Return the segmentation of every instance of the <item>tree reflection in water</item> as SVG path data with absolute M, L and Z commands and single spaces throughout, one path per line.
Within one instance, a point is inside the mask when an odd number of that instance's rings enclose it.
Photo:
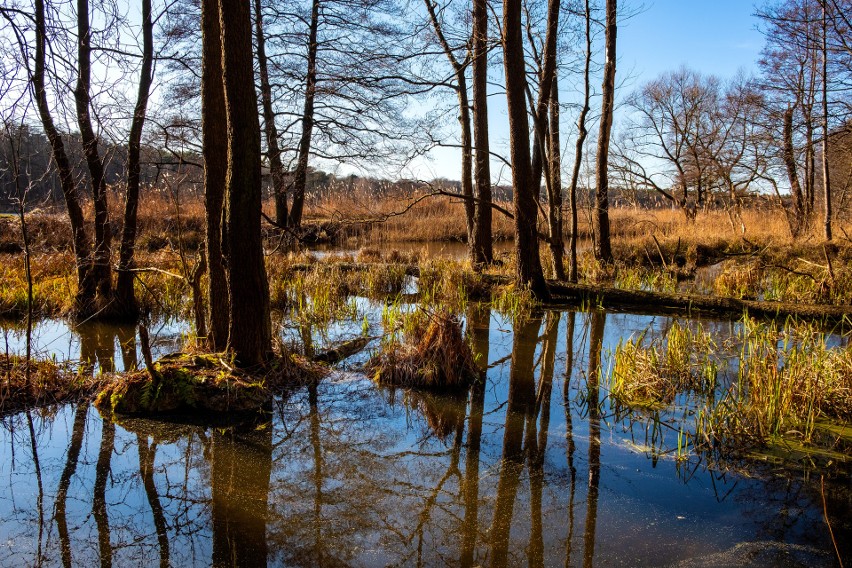
M 399 391 L 392 396 L 356 374 L 339 373 L 275 400 L 276 413 L 253 420 L 216 426 L 135 419 L 105 420 L 82 404 L 5 418 L 0 485 L 15 488 L 11 496 L 0 496 L 0 541 L 16 543 L 0 551 L 0 565 L 29 565 L 292 566 L 455 565 L 468 566 L 593 566 L 638 556 L 647 540 L 646 565 L 729 549 L 742 540 L 813 543 L 829 552 L 818 480 L 795 478 L 746 479 L 741 476 L 695 473 L 686 485 L 662 450 L 655 469 L 649 456 L 627 449 L 632 427 L 610 411 L 601 377 L 603 354 L 612 347 L 629 316 L 592 312 L 581 325 L 574 314 L 544 313 L 512 326 L 486 309 L 472 306 L 466 316 L 469 341 L 488 379 L 455 396 Z M 90 328 L 80 342 L 90 368 L 112 369 L 111 357 L 120 355 L 124 368 L 136 365 L 133 329 Z M 825 480 L 829 516 L 842 550 L 847 552 L 850 533 L 848 476 Z M 682 497 L 700 523 L 675 522 L 670 496 Z M 619 539 L 597 539 L 597 530 L 618 531 Z M 564 379 L 562 397 L 552 394 L 559 376 Z M 668 321 L 652 322 L 652 329 L 664 329 Z M 631 473 L 647 466 L 648 478 Z
M 587 499 L 587 505 L 584 538 L 584 567 L 592 567 L 594 558 L 601 462 L 600 415 L 600 391 L 601 353 L 603 346 L 604 329 L 606 321 L 606 313 L 596 310 L 591 313 L 591 319 L 589 349 L 589 365 L 587 377 L 587 406 L 589 425 L 589 452 L 588 465 L 589 469 Z
M 494 510 L 490 533 L 491 565 L 497 567 L 506 566 L 508 562 L 509 539 L 516 496 L 520 477 L 523 467 L 523 443 L 524 427 L 528 416 L 533 412 L 535 405 L 535 382 L 533 373 L 537 335 L 541 325 L 541 316 L 529 318 L 516 326 L 514 335 L 509 383 L 508 401 L 503 435 L 502 456 Z
M 266 566 L 268 553 L 266 531 L 268 516 L 268 503 L 272 462 L 272 431 L 271 424 L 250 425 L 235 427 L 223 431 L 213 429 L 210 440 L 210 477 L 212 497 L 211 507 L 213 542 L 213 565 L 217 567 L 247 567 Z

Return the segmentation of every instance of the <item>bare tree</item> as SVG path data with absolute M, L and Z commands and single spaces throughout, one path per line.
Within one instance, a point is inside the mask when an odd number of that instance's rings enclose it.
M 143 40 L 142 59 L 137 99 L 131 124 L 128 145 L 127 170 L 127 182 L 124 213 L 116 287 L 116 300 L 118 304 L 118 310 L 132 317 L 136 316 L 138 309 L 135 298 L 133 285 L 134 279 L 133 273 L 136 242 L 141 167 L 140 162 L 141 140 L 151 86 L 153 81 L 153 25 L 151 0 L 142 0 L 142 30 Z
M 677 71 L 666 73 L 642 87 L 627 99 L 627 104 L 637 115 L 627 123 L 618 149 L 617 169 L 628 186 L 655 191 L 681 209 L 689 220 L 694 220 L 698 211 L 705 203 L 716 184 L 714 151 L 718 148 L 718 122 L 720 83 L 715 77 L 706 77 L 685 67 Z
M 609 204 L 608 200 L 609 182 L 608 176 L 610 139 L 614 107 L 615 75 L 616 71 L 617 11 L 617 0 L 606 0 L 605 59 L 600 126 L 596 159 L 596 186 L 593 222 L 595 238 L 595 255 L 597 259 L 606 262 L 612 262 L 612 254 L 610 238 Z
M 582 106 L 577 121 L 578 136 L 575 145 L 575 152 L 569 192 L 570 222 L 569 243 L 569 273 L 568 277 L 571 282 L 577 282 L 578 278 L 577 269 L 577 247 L 578 219 L 577 190 L 582 162 L 585 142 L 588 133 L 586 122 L 590 108 L 590 98 L 591 94 L 590 81 L 590 71 L 592 55 L 592 41 L 591 26 L 592 20 L 589 0 L 584 0 L 584 32 L 585 44 L 583 74 L 583 93 Z
M 263 15 L 261 0 L 254 0 L 257 54 L 264 125 L 270 171 L 272 179 L 276 222 L 279 226 L 286 227 L 288 220 L 287 189 L 284 168 L 282 162 L 272 98 L 272 88 L 269 77 L 268 60 L 265 47 L 266 41 L 264 32 Z
M 479 266 L 493 262 L 491 192 L 490 151 L 488 128 L 487 87 L 488 61 L 488 27 L 487 0 L 473 0 L 472 63 L 473 128 L 475 147 L 475 195 L 477 199 L 474 215 L 473 228 L 471 239 L 472 261 L 474 266 Z
M 92 34 L 89 17 L 89 0 L 77 0 L 77 14 L 78 72 L 74 95 L 77 119 L 90 178 L 95 213 L 94 226 L 94 234 L 95 238 L 92 271 L 93 284 L 104 305 L 112 299 L 111 261 L 111 237 L 104 168 L 98 147 L 98 138 L 94 132 L 91 114 L 91 70 Z

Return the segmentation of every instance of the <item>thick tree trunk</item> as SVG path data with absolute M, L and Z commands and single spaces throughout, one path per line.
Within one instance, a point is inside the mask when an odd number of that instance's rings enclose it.
M 476 199 L 471 246 L 471 261 L 475 268 L 493 262 L 493 246 L 492 229 L 490 155 L 488 127 L 487 93 L 488 53 L 487 37 L 488 29 L 487 0 L 473 0 L 472 84 L 473 106 L 473 130 L 476 153 L 475 158 L 475 195 Z
M 550 180 L 548 187 L 548 230 L 549 242 L 555 279 L 565 280 L 565 273 L 563 260 L 564 250 L 562 205 L 561 146 L 559 122 L 560 114 L 557 82 L 554 77 L 551 87 L 551 99 L 549 107 L 550 118 L 549 143 L 549 164 L 548 173 Z
M 91 70 L 91 35 L 88 0 L 77 0 L 78 56 L 78 75 L 74 94 L 77 117 L 86 163 L 90 174 L 95 214 L 94 225 L 95 242 L 92 269 L 89 273 L 96 291 L 105 305 L 111 299 L 112 293 L 111 270 L 111 238 L 104 171 L 98 148 L 98 141 L 93 129 L 90 106 Z
M 596 162 L 596 190 L 593 220 L 595 236 L 595 255 L 598 260 L 605 262 L 612 262 L 612 254 L 610 236 L 610 224 L 608 206 L 608 162 L 610 138 L 613 118 L 616 63 L 617 17 L 617 0 L 606 0 L 606 18 L 605 47 L 606 57 L 602 90 L 602 105 Z
M 272 103 L 272 91 L 269 78 L 267 57 L 265 51 L 265 36 L 263 28 L 263 24 L 261 0 L 254 0 L 256 29 L 257 55 L 260 80 L 261 98 L 264 120 L 264 128 L 267 145 L 267 152 L 273 184 L 276 223 L 283 227 L 287 225 L 288 207 L 285 174 L 281 158 L 281 153 L 278 141 L 278 135 Z
M 226 181 L 224 246 L 227 266 L 229 298 L 229 347 L 233 349 L 240 365 L 249 366 L 264 362 L 271 348 L 271 333 L 269 291 L 261 238 L 261 173 L 260 128 L 257 110 L 257 97 L 253 86 L 252 35 L 250 5 L 242 0 L 220 0 L 220 20 L 222 43 L 222 56 L 228 136 L 228 168 Z
M 36 45 L 34 70 L 32 78 L 33 89 L 42 125 L 51 147 L 52 157 L 58 171 L 60 183 L 71 227 L 76 266 L 78 291 L 75 301 L 75 311 L 80 312 L 82 307 L 91 303 L 96 295 L 94 287 L 87 288 L 86 284 L 91 284 L 91 280 L 88 276 L 92 262 L 90 245 L 86 234 L 84 218 L 79 196 L 71 167 L 62 138 L 56 127 L 50 112 L 45 85 L 45 71 L 46 29 L 44 0 L 35 0 Z
M 203 0 L 201 8 L 202 16 L 202 109 L 205 207 L 206 211 L 206 250 L 207 258 L 209 315 L 208 345 L 212 350 L 223 351 L 227 346 L 229 307 L 227 281 L 222 253 L 222 228 L 223 206 L 227 169 L 227 125 L 225 115 L 224 83 L 222 73 L 222 52 L 218 0 Z
M 546 299 L 549 295 L 540 260 L 537 227 L 537 208 L 536 197 L 538 192 L 532 180 L 526 98 L 526 79 L 521 22 L 521 0 L 504 0 L 504 62 L 510 134 L 510 154 L 512 163 L 515 242 L 517 279 L 519 283 L 530 288 L 537 297 Z
M 583 106 L 577 121 L 578 129 L 578 135 L 575 147 L 575 156 L 569 193 L 570 215 L 571 215 L 569 241 L 569 273 L 568 277 L 571 282 L 577 282 L 578 278 L 577 257 L 578 219 L 577 189 L 585 142 L 588 132 L 586 126 L 586 121 L 590 106 L 590 87 L 591 41 L 591 16 L 589 0 L 585 0 L 584 12 L 585 18 L 585 37 L 586 47 L 584 65 L 584 85 Z
M 151 0 L 142 0 L 142 16 L 143 50 L 138 93 L 128 141 L 127 182 L 124 213 L 116 289 L 116 298 L 119 310 L 128 316 L 136 317 L 138 311 L 133 288 L 134 277 L 131 271 L 135 267 L 134 258 L 137 229 L 137 218 L 140 183 L 140 161 L 141 139 L 152 81 L 153 53 L 153 26 Z
M 306 188 L 307 171 L 311 144 L 312 131 L 314 123 L 314 104 L 316 91 L 317 77 L 316 69 L 318 44 L 317 39 L 319 19 L 319 0 L 313 0 L 312 4 L 311 19 L 309 30 L 307 62 L 307 70 L 305 100 L 302 122 L 302 132 L 299 145 L 299 155 L 293 182 L 293 194 L 292 205 L 289 215 L 288 226 L 296 228 L 300 227 L 303 212 Z

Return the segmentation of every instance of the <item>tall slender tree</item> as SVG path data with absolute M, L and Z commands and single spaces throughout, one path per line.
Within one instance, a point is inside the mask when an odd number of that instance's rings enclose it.
M 475 150 L 475 195 L 476 199 L 470 247 L 472 256 L 472 262 L 475 267 L 493 262 L 492 215 L 491 207 L 492 193 L 491 189 L 490 154 L 488 127 L 487 84 L 488 78 L 488 27 L 487 0 L 473 0 L 472 62 L 473 131 Z
M 305 198 L 308 165 L 314 121 L 314 110 L 317 86 L 318 29 L 320 0 L 312 0 L 312 4 L 308 38 L 307 69 L 306 84 L 304 106 L 301 121 L 302 132 L 299 142 L 297 167 L 293 177 L 292 197 L 292 204 L 288 219 L 288 226 L 298 228 L 301 224 Z
M 264 129 L 267 146 L 267 154 L 273 185 L 276 223 L 280 226 L 286 226 L 288 221 L 287 191 L 284 167 L 283 167 L 272 99 L 272 88 L 269 77 L 268 62 L 265 45 L 266 41 L 264 29 L 262 5 L 261 0 L 254 1 L 258 71 L 260 82 L 261 98 L 264 121 Z
M 143 39 L 142 60 L 137 99 L 131 124 L 128 145 L 127 170 L 127 182 L 121 242 L 119 256 L 119 266 L 116 285 L 116 300 L 118 304 L 118 310 L 126 315 L 135 317 L 138 310 L 133 288 L 134 277 L 133 273 L 136 239 L 141 167 L 140 163 L 141 139 L 153 75 L 153 24 L 151 0 L 142 0 L 142 31 Z
M 586 120 L 590 109 L 590 69 L 592 53 L 591 19 L 590 1 L 584 0 L 584 31 L 585 45 L 583 75 L 583 104 L 577 122 L 578 134 L 575 146 L 575 153 L 569 192 L 570 223 L 569 240 L 569 272 L 568 277 L 571 282 L 576 282 L 578 278 L 577 257 L 578 217 L 577 190 L 587 134 Z
M 828 63 L 829 55 L 828 44 L 829 22 L 827 0 L 820 0 L 822 5 L 821 53 L 822 67 L 821 79 L 822 89 L 822 128 L 823 132 L 822 149 L 822 166 L 824 213 L 824 236 L 827 241 L 832 241 L 832 213 L 831 190 L 829 162 L 829 141 L 830 137 L 829 114 L 829 84 Z
M 111 238 L 104 166 L 99 152 L 98 139 L 94 131 L 91 115 L 91 71 L 92 35 L 88 0 L 77 0 L 77 20 L 78 72 L 74 95 L 77 119 L 83 146 L 83 150 L 90 177 L 95 214 L 94 225 L 95 244 L 91 275 L 97 294 L 105 304 L 112 299 L 111 261 Z
M 612 253 L 610 237 L 609 203 L 608 199 L 609 183 L 608 171 L 609 163 L 609 149 L 613 118 L 616 65 L 617 17 L 617 0 L 606 0 L 605 51 L 605 61 L 602 91 L 602 104 L 596 161 L 596 186 L 593 222 L 595 238 L 595 257 L 602 262 L 612 262 Z

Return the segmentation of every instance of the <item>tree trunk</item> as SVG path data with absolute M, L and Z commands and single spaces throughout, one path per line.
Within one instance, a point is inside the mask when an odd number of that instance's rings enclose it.
M 585 35 L 586 47 L 584 65 L 584 85 L 583 106 L 577 121 L 578 129 L 578 136 L 575 148 L 575 156 L 569 193 L 570 211 L 571 216 L 569 240 L 569 280 L 576 283 L 578 279 L 577 256 L 578 220 L 577 189 L 582 162 L 584 145 L 588 132 L 586 126 L 586 121 L 590 106 L 590 71 L 592 42 L 591 33 L 591 16 L 589 0 L 585 0 L 584 10 L 585 22 Z
M 542 56 L 541 74 L 539 78 L 539 89 L 536 107 L 532 110 L 533 114 L 535 135 L 532 156 L 532 180 L 538 196 L 543 171 L 548 158 L 546 154 L 547 140 L 549 135 L 548 110 L 551 99 L 551 84 L 555 81 L 557 65 L 557 58 L 556 54 L 558 33 L 559 11 L 560 6 L 558 0 L 548 0 L 548 6 L 547 29 Z M 546 186 L 550 184 L 548 176 L 546 180 Z
M 549 142 L 549 170 L 550 182 L 548 186 L 548 233 L 554 273 L 554 277 L 559 280 L 565 280 L 565 273 L 563 259 L 564 248 L 563 235 L 561 157 L 561 151 L 560 130 L 559 126 L 560 114 L 558 94 L 558 86 L 555 76 L 551 86 L 551 98 L 549 106 L 550 119 Z
M 92 262 L 90 245 L 86 234 L 84 217 L 70 162 L 67 155 L 62 138 L 55 126 L 49 107 L 45 85 L 45 71 L 46 29 L 44 0 L 35 0 L 36 44 L 34 72 L 32 78 L 33 89 L 42 125 L 51 147 L 52 157 L 56 165 L 63 195 L 71 227 L 77 274 L 78 291 L 75 300 L 75 312 L 81 311 L 82 307 L 94 301 L 95 291 L 94 287 L 87 288 L 86 285 L 91 283 L 91 279 L 87 276 L 90 271 Z
M 123 224 L 116 289 L 116 298 L 119 310 L 129 316 L 135 317 L 138 311 L 133 288 L 134 276 L 131 270 L 135 267 L 134 258 L 137 229 L 137 217 L 140 183 L 140 155 L 142 130 L 144 125 L 150 89 L 153 79 L 152 73 L 153 59 L 153 26 L 151 0 L 142 0 L 143 53 L 137 100 L 129 134 L 127 166 L 128 170 Z
M 218 0 L 203 0 L 201 8 L 202 16 L 202 109 L 205 207 L 206 211 L 206 249 L 207 257 L 209 314 L 208 347 L 219 352 L 226 348 L 228 336 L 228 321 L 229 307 L 227 281 L 222 253 L 222 228 L 223 206 L 227 168 L 227 127 L 225 115 L 224 83 L 222 73 L 222 52 Z
M 822 0 L 822 123 L 823 131 L 822 154 L 823 191 L 824 205 L 824 236 L 827 242 L 832 240 L 832 227 L 831 222 L 832 214 L 831 191 L 828 154 L 829 148 L 829 119 L 828 96 L 828 60 L 827 36 L 828 32 L 826 0 Z
M 488 128 L 487 94 L 488 52 L 487 40 L 488 26 L 487 0 L 473 0 L 472 83 L 473 107 L 473 131 L 476 151 L 475 188 L 476 203 L 471 244 L 472 263 L 475 268 L 493 262 L 493 246 L 492 229 L 490 155 Z
M 295 228 L 300 227 L 303 212 L 306 188 L 306 180 L 312 132 L 314 121 L 314 104 L 317 80 L 316 72 L 318 44 L 317 39 L 319 12 L 319 0 L 313 0 L 312 4 L 311 19 L 309 30 L 307 62 L 307 70 L 305 100 L 302 122 L 302 132 L 299 145 L 299 155 L 293 182 L 293 194 L 292 205 L 289 216 L 288 226 Z
M 784 113 L 783 118 L 783 150 L 782 155 L 791 189 L 793 201 L 794 219 L 791 227 L 791 231 L 793 238 L 797 238 L 802 232 L 806 224 L 806 209 L 805 198 L 799 181 L 793 143 L 793 118 L 794 108 L 791 104 Z
M 252 31 L 250 5 L 242 0 L 219 0 L 228 148 L 224 242 L 228 279 L 229 301 L 229 347 L 233 349 L 239 365 L 248 366 L 264 363 L 271 348 L 271 333 L 269 291 L 265 267 L 261 236 L 261 172 L 260 129 L 254 80 L 252 53 Z
M 110 258 L 111 254 L 111 238 L 104 171 L 98 148 L 98 141 L 93 129 L 90 112 L 91 62 L 91 35 L 88 0 L 77 0 L 78 54 L 78 76 L 74 94 L 77 117 L 86 163 L 90 174 L 95 214 L 94 225 L 94 234 L 95 238 L 92 268 L 88 275 L 93 281 L 84 287 L 93 286 L 105 305 L 111 299 L 112 291 Z
M 263 29 L 263 24 L 261 0 L 255 0 L 255 14 L 258 64 L 261 88 L 261 99 L 263 111 L 266 142 L 271 175 L 273 182 L 273 192 L 275 204 L 275 213 L 276 223 L 284 228 L 287 224 L 288 209 L 285 174 L 282 162 L 274 113 L 272 103 L 272 91 L 269 78 L 267 57 L 265 51 L 265 35 Z
M 549 298 L 548 288 L 543 274 L 539 253 L 537 226 L 537 207 L 536 198 L 538 191 L 533 184 L 529 150 L 529 137 L 526 98 L 526 78 L 521 23 L 521 0 L 504 0 L 504 62 L 510 134 L 510 153 L 512 166 L 515 242 L 517 279 L 520 284 L 529 287 L 538 298 Z
M 473 239 L 475 204 L 473 198 L 472 163 L 472 147 L 470 109 L 465 66 L 461 64 L 455 56 L 451 47 L 446 39 L 436 13 L 433 0 L 424 0 L 435 33 L 444 52 L 454 71 L 457 85 L 456 90 L 459 103 L 459 120 L 461 132 L 461 148 L 462 152 L 461 167 L 461 188 L 464 201 L 467 236 L 468 243 L 473 257 Z
M 606 0 L 606 21 L 605 42 L 606 60 L 604 70 L 604 78 L 602 88 L 602 106 L 598 144 L 596 159 L 596 183 L 595 206 L 593 218 L 595 237 L 595 255 L 598 260 L 605 262 L 612 262 L 612 254 L 610 236 L 610 226 L 608 206 L 608 160 L 610 139 L 613 117 L 616 64 L 617 16 L 617 0 Z

